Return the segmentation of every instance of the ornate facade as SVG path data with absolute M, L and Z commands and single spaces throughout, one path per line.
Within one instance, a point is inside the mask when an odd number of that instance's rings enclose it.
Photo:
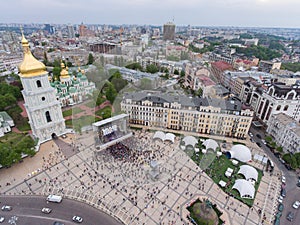
M 71 74 L 70 76 L 68 67 L 67 67 L 62 63 L 61 62 L 61 67 L 62 69 L 60 75 L 60 81 L 56 80 L 52 82 L 52 78 L 50 76 L 49 79 L 50 83 L 53 88 L 55 88 L 56 92 L 57 99 L 59 100 L 62 107 L 75 105 L 76 104 L 80 103 L 86 99 L 88 98 L 88 96 L 93 94 L 93 91 L 97 90 L 96 89 L 95 85 L 93 82 L 89 82 L 87 78 L 84 74 L 84 71 L 79 68 L 75 75 Z
M 50 84 L 48 80 L 48 73 L 46 70 L 45 65 L 36 59 L 32 54 L 29 48 L 29 43 L 22 34 L 22 43 L 24 54 L 23 60 L 19 67 L 20 77 L 23 87 L 22 93 L 25 101 L 24 105 L 28 115 L 29 119 L 29 123 L 31 127 L 33 135 L 38 138 L 40 142 L 44 142 L 62 134 L 65 132 L 65 125 L 61 109 L 60 102 L 57 100 L 55 90 Z

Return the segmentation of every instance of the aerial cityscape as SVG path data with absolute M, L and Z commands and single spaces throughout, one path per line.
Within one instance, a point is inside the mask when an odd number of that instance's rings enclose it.
M 160 2 L 154 0 L 132 1 L 60 1 L 12 0 L 2 5 L 0 29 L 0 223 L 19 225 L 69 225 L 73 224 L 102 225 L 237 225 L 300 224 L 300 18 L 299 14 L 300 2 L 293 0 L 282 1 L 274 0 L 177 1 L 171 0 Z

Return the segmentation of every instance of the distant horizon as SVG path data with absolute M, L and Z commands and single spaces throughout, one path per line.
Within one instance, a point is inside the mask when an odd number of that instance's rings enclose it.
M 249 26 L 229 25 L 195 25 L 185 24 L 187 25 L 179 24 L 179 25 L 174 22 L 177 28 L 178 27 L 187 27 L 189 26 L 199 28 L 206 28 L 210 27 L 219 28 L 251 28 L 270 29 L 300 29 L 300 27 L 279 27 L 273 26 L 275 27 L 268 26 L 270 27 L 264 26 Z M 147 26 L 161 27 L 166 23 L 170 21 L 166 22 L 158 25 L 159 24 L 146 24 L 126 23 L 121 24 L 113 23 L 83 23 L 84 26 L 85 25 L 96 25 L 101 26 L 105 25 L 112 26 L 140 26 L 138 27 Z M 28 25 L 43 25 L 47 24 L 54 25 L 81 25 L 82 23 L 64 23 L 38 22 L 1 22 L 0 25 L 5 24 L 13 24 L 17 25 L 21 24 Z
M 172 21 L 179 26 L 183 24 L 194 26 L 198 26 L 219 27 L 228 27 L 288 28 L 300 28 L 300 0 L 294 0 L 200 0 L 187 0 L 183 2 L 179 0 L 132 0 L 128 1 L 118 0 L 112 0 L 108 1 L 102 0 L 62 0 L 12 0 L 1 3 L 1 23 L 18 23 L 29 24 L 33 21 L 44 24 L 81 24 L 82 21 L 85 24 L 139 24 L 143 25 L 152 24 L 156 26 L 160 26 L 169 21 Z

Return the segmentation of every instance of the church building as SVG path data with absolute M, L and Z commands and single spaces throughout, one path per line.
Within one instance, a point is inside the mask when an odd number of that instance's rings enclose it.
M 19 66 L 20 77 L 23 87 L 22 93 L 24 98 L 25 103 L 24 105 L 28 115 L 29 119 L 29 123 L 31 127 L 33 135 L 38 138 L 40 143 L 41 143 L 61 135 L 65 132 L 65 124 L 62 112 L 60 103 L 57 99 L 56 95 L 56 91 L 50 84 L 48 77 L 48 73 L 44 64 L 36 59 L 32 54 L 30 50 L 28 41 L 27 41 L 22 33 L 22 44 L 24 53 L 24 57 L 22 62 Z

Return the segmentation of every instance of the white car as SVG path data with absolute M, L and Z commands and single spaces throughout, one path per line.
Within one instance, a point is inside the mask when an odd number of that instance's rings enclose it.
M 249 136 L 252 137 L 253 137 L 253 135 L 250 131 L 249 133 Z
M 262 142 L 265 146 L 267 144 L 265 140 L 263 139 L 262 138 Z
M 48 208 L 42 208 L 42 210 L 41 211 L 46 214 L 47 214 L 51 213 L 52 209 Z
M 281 180 L 283 184 L 284 182 L 285 184 L 286 180 L 285 175 L 284 177 L 283 175 Z
M 1 210 L 2 208 L 2 211 L 11 211 L 12 210 L 12 206 L 7 205 L 3 205 L 5 206 L 2 206 Z
M 283 197 L 281 196 L 279 196 L 278 201 L 280 203 L 284 202 L 283 201 Z
M 80 223 L 84 220 L 79 216 L 73 216 L 72 220 L 75 222 Z
M 5 219 L 3 216 L 0 216 L 0 223 L 3 223 Z
M 292 207 L 296 209 L 298 209 L 300 205 L 300 202 L 299 201 L 295 201 Z

